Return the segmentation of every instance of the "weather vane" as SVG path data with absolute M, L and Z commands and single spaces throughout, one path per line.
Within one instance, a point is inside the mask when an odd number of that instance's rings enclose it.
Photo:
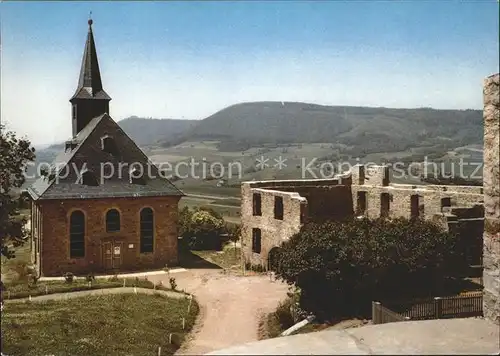
M 92 25 L 93 21 L 91 17 L 92 17 L 92 11 L 89 12 L 89 17 L 88 24 L 91 25 Z

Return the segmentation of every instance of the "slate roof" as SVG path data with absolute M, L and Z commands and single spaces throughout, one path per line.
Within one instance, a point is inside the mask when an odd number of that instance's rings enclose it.
M 67 149 L 59 154 L 52 163 L 51 168 L 46 176 L 40 178 L 27 190 L 34 200 L 57 199 L 82 199 L 124 197 L 169 196 L 181 196 L 185 195 L 167 179 L 160 176 L 157 168 L 131 139 L 107 113 L 94 118 L 70 141 L 74 144 L 73 149 Z M 142 168 L 144 172 L 142 184 L 130 182 L 130 171 L 133 166 Z M 88 169 L 99 182 L 97 186 L 82 184 L 81 173 Z M 115 152 L 111 153 L 104 151 L 102 145 L 102 137 L 110 136 L 116 148 Z
M 96 48 L 92 28 L 92 20 L 89 20 L 89 28 L 82 61 L 78 85 L 74 94 L 70 101 L 74 99 L 96 99 L 111 100 L 110 96 L 103 90 L 102 82 L 99 67 Z

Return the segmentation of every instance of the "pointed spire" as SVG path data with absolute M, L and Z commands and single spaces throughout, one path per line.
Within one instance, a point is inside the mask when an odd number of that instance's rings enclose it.
M 83 56 L 77 90 L 71 99 L 81 98 L 82 99 L 99 99 L 112 100 L 103 89 L 99 67 L 96 48 L 92 28 L 93 21 L 91 17 L 91 11 L 88 22 L 88 33 Z

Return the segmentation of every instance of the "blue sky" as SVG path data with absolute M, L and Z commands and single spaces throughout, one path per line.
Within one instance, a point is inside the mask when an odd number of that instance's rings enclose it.
M 2 66 L 1 120 L 21 135 L 27 135 L 35 145 L 65 140 L 71 133 L 69 98 L 75 90 L 86 35 L 89 10 L 93 13 L 94 31 L 104 87 L 112 98 L 111 114 L 117 121 L 131 115 L 150 117 L 200 119 L 234 103 L 259 100 L 302 101 L 331 105 L 354 105 L 395 107 L 482 108 L 482 78 L 499 71 L 498 0 L 457 1 L 449 0 L 420 1 L 282 1 L 156 2 L 1 2 Z

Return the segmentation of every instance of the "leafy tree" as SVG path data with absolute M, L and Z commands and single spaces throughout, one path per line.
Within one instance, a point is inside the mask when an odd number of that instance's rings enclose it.
M 277 257 L 279 268 L 276 275 L 290 284 L 294 284 L 301 289 L 301 308 L 316 314 L 320 318 L 328 319 L 334 315 L 364 313 L 372 300 L 390 298 L 399 298 L 436 293 L 436 287 L 443 286 L 447 277 L 453 277 L 459 273 L 459 263 L 463 257 L 457 250 L 457 241 L 454 235 L 445 231 L 441 227 L 430 222 L 418 219 L 410 220 L 400 218 L 393 220 L 386 219 L 334 221 L 306 224 L 300 231 L 283 244 Z
M 183 241 L 187 241 L 188 247 L 192 249 L 218 249 L 220 246 L 220 236 L 225 230 L 225 224 L 222 216 L 211 208 L 197 207 L 192 210 L 185 206 L 179 213 L 179 234 L 183 237 Z
M 240 240 L 241 234 L 241 225 L 239 224 L 226 224 L 225 231 L 229 234 L 229 238 L 231 242 L 236 242 Z
M 192 210 L 191 210 L 186 206 L 179 211 L 178 225 L 179 227 L 179 235 L 184 237 L 188 235 L 191 230 L 191 222 Z
M 223 231 L 224 226 L 224 222 L 222 218 L 216 216 L 211 212 L 207 210 L 199 209 L 192 214 L 191 219 L 191 231 L 194 235 L 198 235 L 219 234 Z
M 19 215 L 20 198 L 18 192 L 25 181 L 24 173 L 26 173 L 27 163 L 33 161 L 35 157 L 35 150 L 31 145 L 30 141 L 18 138 L 12 131 L 5 131 L 4 127 L 0 124 L 0 220 L 1 254 L 8 258 L 16 257 L 10 246 L 16 247 L 22 245 L 25 239 L 26 232 L 24 227 L 27 219 Z

